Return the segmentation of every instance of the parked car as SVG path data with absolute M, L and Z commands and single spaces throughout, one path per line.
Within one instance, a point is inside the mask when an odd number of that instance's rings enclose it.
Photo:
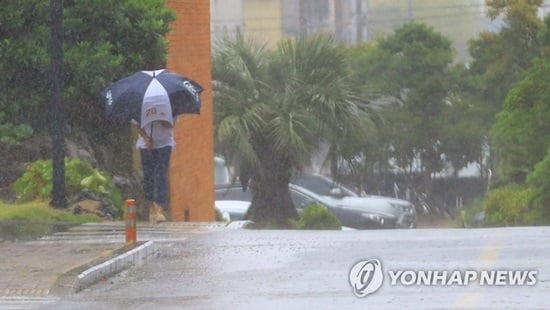
M 233 200 L 215 200 L 215 206 L 220 212 L 224 220 L 229 221 L 236 221 L 243 220 L 246 213 L 250 205 L 251 201 Z
M 412 228 L 416 227 L 416 211 L 414 205 L 410 202 L 405 200 L 382 196 L 368 195 L 361 196 L 350 189 L 325 176 L 314 174 L 299 174 L 293 178 L 292 182 L 321 196 L 331 205 L 343 206 L 334 213 L 339 217 L 342 222 L 346 222 L 350 227 L 376 226 L 381 227 Z M 359 212 L 361 216 L 356 216 Z M 339 216 L 337 212 L 341 212 Z
M 360 205 L 348 197 L 337 199 L 320 195 L 303 187 L 293 184 L 289 184 L 290 195 L 298 212 L 302 211 L 304 207 L 310 204 L 315 203 L 322 205 L 334 213 L 336 217 L 340 220 L 343 226 L 360 229 L 377 228 L 388 228 L 403 227 L 412 228 L 415 224 L 415 220 L 411 221 L 409 216 L 404 216 L 401 208 L 408 208 L 409 205 L 400 206 L 401 201 L 393 201 L 389 204 L 387 199 L 382 199 L 372 198 L 367 205 L 363 199 Z M 244 191 L 240 185 L 236 185 L 216 189 L 216 207 L 223 213 L 225 212 L 230 214 L 230 219 L 235 220 L 242 219 L 249 207 L 252 199 L 252 193 L 248 190 Z
M 215 200 L 215 208 L 220 212 L 223 219 L 227 221 L 238 221 L 243 219 L 245 214 L 249 207 L 251 199 L 250 194 L 247 194 L 245 202 L 237 199 L 225 200 Z M 223 157 L 216 155 L 214 158 L 214 171 L 215 189 L 216 193 L 228 188 L 236 187 L 236 185 L 231 183 L 231 177 L 225 161 Z
M 226 165 L 226 163 L 224 159 L 220 156 L 214 156 L 214 174 L 215 188 L 220 187 L 222 188 L 227 186 L 231 181 L 229 171 Z
M 225 220 L 230 221 L 242 220 L 244 217 L 250 205 L 253 196 L 249 190 L 243 192 L 242 186 L 238 183 L 228 183 L 223 185 L 217 184 L 215 190 L 215 206 L 222 214 Z

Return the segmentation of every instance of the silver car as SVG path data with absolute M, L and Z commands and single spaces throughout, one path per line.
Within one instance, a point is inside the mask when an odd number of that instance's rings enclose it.
M 351 190 L 327 177 L 321 175 L 309 174 L 300 174 L 293 179 L 293 183 L 312 192 L 321 197 L 325 203 L 346 226 L 357 228 L 412 228 L 416 227 L 416 211 L 414 205 L 410 202 L 405 200 L 382 196 L 366 195 L 360 196 Z
M 325 206 L 328 209 L 339 219 L 343 226 L 357 229 L 380 228 L 387 228 L 404 227 L 411 228 L 415 227 L 415 218 L 414 207 L 408 202 L 389 198 L 391 202 L 385 197 L 377 198 L 373 196 L 369 197 L 353 197 L 345 196 L 341 198 L 336 198 L 320 195 L 299 185 L 289 184 L 291 198 L 298 212 L 301 212 L 304 207 L 310 204 L 315 203 Z M 231 220 L 242 219 L 246 212 L 252 199 L 252 194 L 250 190 L 244 191 L 240 185 L 236 185 L 216 189 L 216 207 L 223 213 L 229 214 Z M 359 201 L 353 198 L 361 198 Z

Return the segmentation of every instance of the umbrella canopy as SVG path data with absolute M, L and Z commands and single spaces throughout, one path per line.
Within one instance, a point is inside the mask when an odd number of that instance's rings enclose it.
M 172 122 L 174 116 L 182 114 L 199 114 L 201 106 L 200 93 L 204 90 L 198 83 L 184 76 L 165 69 L 153 71 L 139 71 L 110 85 L 102 91 L 102 95 L 105 101 L 107 116 L 120 117 L 137 120 L 142 127 L 155 120 L 164 120 Z

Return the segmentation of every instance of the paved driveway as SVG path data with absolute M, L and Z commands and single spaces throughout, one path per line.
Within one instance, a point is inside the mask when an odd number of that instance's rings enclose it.
M 134 309 L 407 309 L 550 309 L 550 228 L 544 227 L 528 228 L 387 230 L 365 231 L 276 231 L 228 230 L 199 235 L 182 242 L 160 242 L 162 255 L 141 267 L 133 269 L 71 297 L 47 304 L 48 309 L 102 308 Z M 376 258 L 382 265 L 384 278 L 380 289 L 363 298 L 356 297 L 349 281 L 350 270 L 358 261 Z M 478 279 L 467 284 L 455 282 L 448 286 L 436 281 L 434 285 L 412 283 L 412 277 L 427 271 L 466 272 L 499 272 L 505 278 L 481 285 Z M 527 277 L 523 280 L 524 285 L 510 285 L 509 272 L 534 272 L 536 285 L 527 285 Z M 390 272 L 395 276 L 398 271 L 407 272 L 407 277 L 399 278 L 393 286 Z

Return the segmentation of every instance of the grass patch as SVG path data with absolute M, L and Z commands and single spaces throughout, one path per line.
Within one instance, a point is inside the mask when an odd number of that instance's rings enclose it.
M 71 227 L 82 223 L 91 222 L 98 222 L 102 220 L 97 216 L 89 214 L 74 214 L 70 211 L 57 209 L 50 207 L 46 202 L 40 201 L 36 201 L 24 203 L 11 204 L 0 201 L 0 239 L 13 240 L 31 240 L 35 239 L 58 232 L 65 231 Z
M 27 203 L 8 204 L 0 201 L 0 220 L 21 220 L 33 222 L 65 222 L 76 223 L 99 222 L 102 220 L 97 216 L 88 214 L 74 214 L 68 210 L 55 209 L 49 206 L 46 202 L 41 201 L 25 202 Z

